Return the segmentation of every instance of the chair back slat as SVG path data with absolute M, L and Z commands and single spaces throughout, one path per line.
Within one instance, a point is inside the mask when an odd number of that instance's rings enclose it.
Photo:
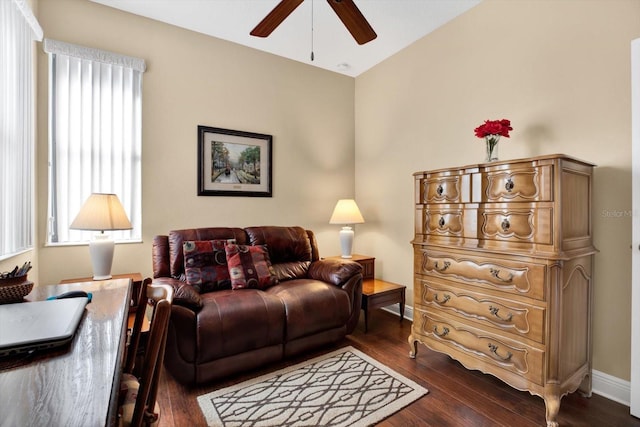
M 152 282 L 152 278 L 145 278 L 142 282 L 139 292 L 134 322 L 131 332 L 129 345 L 126 354 L 126 358 L 123 372 L 133 374 L 133 370 L 135 365 L 135 361 L 139 346 L 140 340 L 142 333 L 142 327 L 146 313 L 146 309 L 148 304 L 147 287 Z

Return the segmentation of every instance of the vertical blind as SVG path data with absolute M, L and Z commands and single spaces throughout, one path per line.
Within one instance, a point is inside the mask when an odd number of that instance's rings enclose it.
M 145 70 L 144 60 L 49 39 L 45 39 L 44 48 L 49 55 L 50 74 L 49 137 L 50 168 L 49 173 L 49 243 L 77 242 L 90 240 L 93 232 L 70 230 L 69 226 L 91 193 L 115 193 L 119 198 L 133 226 L 132 230 L 115 231 L 110 234 L 117 240 L 137 240 L 141 238 L 141 127 L 142 75 Z
M 34 126 L 35 107 L 34 88 L 34 40 L 42 40 L 42 31 L 25 0 L 0 0 L 0 258 L 5 258 L 33 247 L 34 218 L 33 214 L 34 198 Z

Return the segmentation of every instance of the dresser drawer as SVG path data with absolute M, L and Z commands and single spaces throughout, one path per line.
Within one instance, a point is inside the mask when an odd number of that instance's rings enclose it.
M 470 175 L 466 174 L 460 170 L 426 175 L 418 178 L 416 200 L 420 204 L 437 203 L 462 203 L 470 201 Z
M 485 206 L 478 209 L 479 239 L 496 240 L 510 242 L 551 245 L 553 241 L 553 210 L 551 206 L 544 204 L 533 204 L 529 207 L 525 204 L 502 204 Z
M 419 309 L 414 311 L 414 321 L 412 331 L 427 345 L 439 351 L 445 351 L 460 361 L 468 368 L 473 368 L 491 373 L 509 382 L 508 376 L 512 375 L 539 384 L 543 384 L 543 369 L 545 352 L 541 349 L 518 342 L 454 320 L 446 317 L 441 317 Z
M 459 316 L 495 328 L 504 332 L 516 334 L 544 345 L 544 327 L 545 311 L 544 307 L 514 301 L 446 284 L 423 279 L 417 279 L 415 285 L 415 295 L 414 302 L 430 311 L 437 310 Z
M 481 199 L 473 201 L 490 203 L 499 202 L 528 202 L 553 201 L 553 190 L 552 186 L 553 178 L 553 166 L 549 165 L 535 166 L 530 163 L 514 164 L 506 169 L 497 168 L 495 171 L 490 168 L 482 174 L 481 195 Z
M 494 258 L 470 255 L 461 255 L 440 250 L 421 249 L 415 251 L 415 266 L 417 274 L 427 275 L 465 283 L 472 286 L 501 291 L 511 294 L 525 296 L 539 300 L 545 300 L 544 288 L 546 265 L 519 261 L 506 258 Z
M 432 236 L 455 237 L 476 237 L 476 220 L 477 210 L 465 210 L 465 205 L 445 204 L 434 204 L 426 206 L 418 212 L 422 212 L 422 232 L 427 235 Z

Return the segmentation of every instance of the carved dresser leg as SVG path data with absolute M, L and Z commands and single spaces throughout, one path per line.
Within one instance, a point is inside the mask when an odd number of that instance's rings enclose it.
M 408 338 L 408 342 L 410 347 L 409 357 L 413 359 L 415 359 L 417 354 L 417 343 L 418 343 L 416 339 L 415 340 L 412 333 Z
M 583 397 L 590 398 L 592 395 L 592 376 L 590 372 L 583 380 L 578 390 Z
M 546 417 L 547 427 L 560 427 L 557 421 L 557 416 L 559 412 L 560 402 L 560 396 L 556 395 L 545 395 L 544 399 L 546 408 Z

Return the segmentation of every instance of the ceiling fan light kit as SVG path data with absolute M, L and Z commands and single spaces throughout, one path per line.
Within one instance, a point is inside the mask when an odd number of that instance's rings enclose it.
M 357 43 L 361 45 L 375 39 L 377 35 L 371 26 L 352 0 L 326 0 L 351 34 Z M 250 33 L 252 36 L 263 37 L 268 37 L 304 0 L 282 0 L 276 6 Z

